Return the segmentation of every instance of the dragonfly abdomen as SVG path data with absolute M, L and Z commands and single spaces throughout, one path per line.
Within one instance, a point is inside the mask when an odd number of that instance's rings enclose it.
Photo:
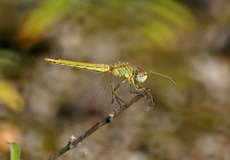
M 45 58 L 45 60 L 49 63 L 61 65 L 72 67 L 76 68 L 81 69 L 89 70 L 99 72 L 110 72 L 110 66 L 107 64 L 98 64 L 83 62 L 72 61 L 68 60 L 58 59 Z
M 132 67 L 127 63 L 118 63 L 120 64 L 115 64 L 110 66 L 110 68 L 112 75 L 123 78 L 130 79 L 132 77 L 133 77 L 134 70 L 133 67 Z

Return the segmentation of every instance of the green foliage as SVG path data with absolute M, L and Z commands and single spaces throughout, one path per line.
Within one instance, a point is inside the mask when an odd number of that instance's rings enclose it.
M 191 13 L 186 7 L 179 3 L 173 0 L 167 0 L 163 1 L 159 0 L 155 0 L 148 4 L 147 8 L 152 16 L 151 17 L 142 29 L 143 32 L 150 41 L 157 46 L 161 48 L 166 48 L 173 44 L 177 39 L 178 35 L 178 30 L 189 30 L 195 27 L 195 20 Z
M 163 48 L 166 48 L 177 39 L 177 32 L 174 30 L 187 30 L 193 28 L 195 25 L 195 21 L 190 11 L 184 6 L 174 0 L 145 0 L 141 1 L 137 0 L 128 0 L 124 1 L 120 0 L 101 0 L 95 1 L 91 0 L 85 1 L 77 1 L 74 3 L 69 0 L 48 0 L 43 2 L 29 14 L 23 26 L 19 37 L 27 40 L 27 45 L 31 45 L 41 38 L 52 26 L 64 18 L 67 14 L 72 13 L 72 17 L 83 20 L 83 28 L 87 28 L 91 31 L 110 31 L 114 32 L 125 29 L 130 36 L 139 35 L 143 38 L 143 35 L 156 46 Z
M 17 90 L 15 86 L 9 81 L 5 78 L 5 72 L 9 71 L 10 72 L 16 71 L 18 67 L 19 69 L 19 59 L 18 55 L 14 52 L 10 50 L 1 49 L 0 52 L 0 103 L 2 103 L 4 104 L 11 109 L 16 112 L 21 111 L 24 107 L 24 101 L 21 95 Z
M 19 57 L 14 51 L 5 49 L 0 49 L 0 73 L 4 71 L 2 70 L 8 69 L 6 68 L 16 69 L 14 68 L 18 67 L 19 63 L 18 64 L 19 60 Z
M 20 160 L 20 153 L 21 155 L 20 146 L 18 144 L 13 142 L 14 143 L 10 143 L 10 160 Z
M 173 44 L 177 39 L 179 31 L 187 31 L 192 29 L 196 26 L 195 19 L 190 11 L 184 6 L 180 3 L 174 0 L 145 0 L 141 1 L 135 0 L 129 0 L 125 1 L 117 0 L 112 0 L 108 1 L 104 0 L 101 0 L 96 2 L 92 1 L 88 1 L 88 3 L 82 3 L 80 8 L 76 13 L 77 16 L 79 12 L 79 15 L 84 18 L 86 26 L 90 28 L 90 30 L 112 31 L 113 32 L 119 31 L 125 29 L 128 34 L 132 37 L 134 35 L 139 35 L 138 38 L 142 39 L 146 39 L 156 46 L 162 48 L 166 48 Z
M 14 111 L 19 112 L 17 111 L 22 111 L 22 110 L 24 107 L 24 101 L 21 95 L 13 85 L 14 84 L 12 84 L 8 81 L 1 79 L 0 80 L 0 102 L 2 102 L 8 107 Z
M 34 43 L 41 38 L 42 35 L 46 32 L 47 32 L 50 27 L 57 22 L 63 18 L 72 9 L 72 5 L 70 0 L 47 0 L 45 1 L 44 1 L 36 8 L 30 13 L 22 27 L 19 37 L 20 39 L 27 40 L 26 42 L 29 43 L 26 45 L 30 45 Z

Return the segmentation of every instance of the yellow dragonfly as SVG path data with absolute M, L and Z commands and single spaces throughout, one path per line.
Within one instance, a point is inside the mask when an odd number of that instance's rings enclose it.
M 114 98 L 119 104 L 124 103 L 124 101 L 116 95 L 116 92 L 122 83 L 127 82 L 128 82 L 130 91 L 130 93 L 137 94 L 143 94 L 146 98 L 151 100 L 151 104 L 153 104 L 154 103 L 152 95 L 150 93 L 151 90 L 142 86 L 142 82 L 143 83 L 147 80 L 148 76 L 148 74 L 154 74 L 167 79 L 171 81 L 174 85 L 175 84 L 174 80 L 170 77 L 157 72 L 147 72 L 142 69 L 142 68 L 133 66 L 128 63 L 117 63 L 109 65 L 110 64 L 98 64 L 82 62 L 68 60 L 60 59 L 45 58 L 45 61 L 52 64 L 62 65 L 75 68 L 87 70 L 104 73 L 108 73 L 116 77 L 118 77 L 122 80 L 112 89 L 112 103 L 114 102 Z

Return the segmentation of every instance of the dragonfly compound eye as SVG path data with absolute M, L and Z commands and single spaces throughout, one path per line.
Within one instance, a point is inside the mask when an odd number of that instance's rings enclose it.
M 147 74 L 143 69 L 139 68 L 138 68 L 136 72 L 136 76 L 135 77 L 136 81 L 141 83 L 145 82 L 147 78 Z

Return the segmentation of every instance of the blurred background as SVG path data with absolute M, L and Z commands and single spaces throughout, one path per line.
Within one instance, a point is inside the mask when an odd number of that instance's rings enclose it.
M 230 160 L 230 154 L 230 83 L 230 4 L 229 0 L 81 0 L 0 0 L 0 152 L 0 159 L 5 160 L 9 159 L 8 142 L 14 141 L 21 145 L 23 160 L 35 160 L 46 159 L 51 154 L 66 143 L 71 135 L 78 136 L 93 124 L 101 119 L 111 112 L 112 108 L 110 103 L 111 91 L 105 88 L 111 84 L 105 82 L 102 75 L 44 63 L 45 57 L 70 59 L 95 63 L 106 63 L 110 64 L 120 61 L 126 61 L 134 65 L 143 67 L 148 71 L 155 71 L 172 76 L 178 85 L 174 86 L 167 81 L 156 76 L 150 76 L 145 85 L 152 89 L 152 93 L 156 101 L 156 108 L 148 109 L 148 104 L 142 99 L 111 124 L 99 130 L 87 139 L 76 149 L 64 155 L 59 159 L 68 160 L 80 159 L 85 160 L 101 159 L 122 160 L 120 159 L 136 160 Z

